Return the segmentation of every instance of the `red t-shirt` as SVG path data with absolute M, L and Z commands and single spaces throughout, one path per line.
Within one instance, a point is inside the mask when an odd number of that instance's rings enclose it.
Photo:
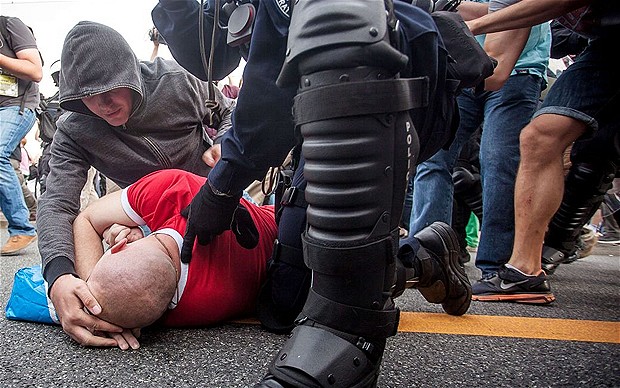
M 277 232 L 273 206 L 257 206 L 241 198 L 241 203 L 248 209 L 260 234 L 259 244 L 252 250 L 244 249 L 237 243 L 234 234 L 229 230 L 216 237 L 206 247 L 195 243 L 191 263 L 181 265 L 181 277 L 177 294 L 160 322 L 167 326 L 204 326 L 253 313 L 259 288 L 265 276 L 267 261 L 271 255 Z M 122 199 L 123 207 L 128 216 L 140 225 L 146 225 L 154 233 L 165 233 L 175 238 L 180 250 L 187 220 L 179 214 L 187 206 L 207 179 L 182 170 L 170 169 L 153 172 L 123 190 Z

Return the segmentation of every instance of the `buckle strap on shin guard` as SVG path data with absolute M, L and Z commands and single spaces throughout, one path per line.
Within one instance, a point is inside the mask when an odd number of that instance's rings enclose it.
M 549 246 L 544 245 L 543 247 L 542 254 L 543 264 L 548 264 L 559 265 L 565 261 L 566 255 L 561 251 Z
M 305 91 L 295 96 L 294 111 L 296 125 L 338 117 L 344 117 L 366 115 L 404 111 L 427 106 L 429 98 L 429 81 L 428 76 L 408 79 L 394 79 L 360 82 L 354 82 L 323 86 Z M 347 101 L 347 104 L 342 104 L 342 101 Z
M 281 262 L 289 265 L 296 268 L 300 268 L 307 269 L 299 259 L 302 254 L 301 249 L 286 245 L 281 243 L 277 238 L 274 243 L 272 258 L 273 258 L 274 262 Z
M 330 300 L 318 294 L 312 289 L 310 289 L 306 303 L 302 311 L 302 316 L 306 316 L 312 320 L 324 325 L 328 326 L 336 330 L 357 335 L 368 338 L 386 338 L 393 336 L 397 333 L 400 311 L 397 307 L 390 310 L 376 310 L 364 309 L 359 307 L 346 305 Z
M 331 247 L 323 245 L 317 245 L 304 234 L 302 237 L 305 263 L 312 270 L 320 273 L 338 276 L 348 275 L 352 273 L 370 273 L 384 271 L 387 263 L 382 260 L 377 260 L 378 256 L 389 260 L 393 260 L 393 254 L 397 249 L 397 239 L 394 239 L 391 235 L 385 238 L 365 245 L 354 246 Z M 339 258 L 334 261 L 334 257 Z

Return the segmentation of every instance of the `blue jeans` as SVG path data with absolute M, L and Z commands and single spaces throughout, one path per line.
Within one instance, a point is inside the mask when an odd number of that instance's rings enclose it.
M 475 94 L 472 89 L 464 90 L 458 98 L 459 110 L 461 118 L 455 139 L 448 150 L 441 150 L 428 160 L 418 166 L 414 177 L 413 204 L 410 226 L 410 233 L 415 233 L 437 220 L 450 224 L 452 219 L 453 195 L 452 171 L 463 146 L 479 126 L 483 126 L 480 150 L 480 157 L 483 192 L 483 218 L 481 228 L 481 237 L 477 252 L 476 265 L 485 277 L 497 272 L 500 266 L 508 261 L 512 251 L 514 236 L 514 187 L 519 158 L 519 135 L 524 126 L 529 122 L 537 107 L 541 90 L 542 80 L 539 76 L 527 74 L 511 75 L 500 91 Z
M 10 235 L 35 235 L 35 228 L 29 221 L 29 212 L 24 199 L 19 181 L 11 164 L 9 158 L 20 142 L 23 137 L 29 132 L 33 125 L 35 120 L 35 115 L 33 111 L 29 109 L 25 109 L 22 115 L 19 112 L 19 106 L 0 108 L 0 208 L 8 222 L 8 230 Z

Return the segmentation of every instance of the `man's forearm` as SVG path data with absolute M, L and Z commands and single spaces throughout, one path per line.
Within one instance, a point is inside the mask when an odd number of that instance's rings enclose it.
M 466 22 L 473 34 L 477 35 L 487 33 L 529 27 L 551 20 L 571 11 L 586 5 L 590 4 L 593 0 L 522 0 L 515 4 L 473 20 Z
M 73 224 L 73 233 L 75 244 L 75 265 L 78 275 L 83 279 L 87 279 L 96 263 L 98 262 L 103 254 L 102 236 L 107 228 L 114 224 L 124 225 L 128 227 L 137 226 L 123 210 L 121 198 L 124 191 L 116 191 L 105 196 L 93 202 L 77 216 Z
M 488 13 L 488 3 L 482 3 L 471 1 L 463 1 L 458 7 L 458 12 L 461 17 L 465 20 L 470 20 L 484 16 Z
M 42 260 L 43 276 L 50 286 L 60 276 L 64 274 L 76 274 L 73 262 L 74 258 L 74 251 L 72 225 L 75 213 L 65 207 L 67 199 L 70 194 L 66 192 L 66 197 L 62 200 L 55 199 L 54 190 L 48 184 L 48 189 L 40 199 L 38 204 L 37 215 L 37 229 L 39 237 L 38 245 Z M 76 200 L 75 208 L 80 208 Z
M 92 270 L 103 254 L 102 238 L 96 231 L 91 223 L 86 217 L 78 216 L 75 220 L 73 226 L 73 230 L 75 249 L 75 268 L 77 273 L 80 278 L 84 279 L 88 278 Z
M 74 246 L 72 224 L 80 209 L 80 193 L 86 182 L 89 165 L 85 162 L 76 158 L 77 151 L 71 147 L 75 143 L 66 136 L 60 123 L 59 128 L 55 134 L 50 163 L 50 173 L 47 180 L 47 189 L 39 199 L 37 213 L 38 245 L 42 261 L 43 276 L 50 286 L 60 276 L 64 274 L 76 274 L 74 266 Z

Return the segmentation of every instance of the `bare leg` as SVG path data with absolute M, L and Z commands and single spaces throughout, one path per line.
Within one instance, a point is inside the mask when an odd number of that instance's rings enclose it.
M 560 205 L 562 198 L 564 185 L 563 162 L 563 151 L 586 131 L 586 126 L 583 122 L 561 115 L 544 114 L 535 118 L 523 130 L 520 137 L 520 145 L 521 159 L 516 179 L 515 194 L 515 239 L 513 251 L 509 263 L 527 274 L 538 274 L 541 270 L 541 251 L 547 226 Z

